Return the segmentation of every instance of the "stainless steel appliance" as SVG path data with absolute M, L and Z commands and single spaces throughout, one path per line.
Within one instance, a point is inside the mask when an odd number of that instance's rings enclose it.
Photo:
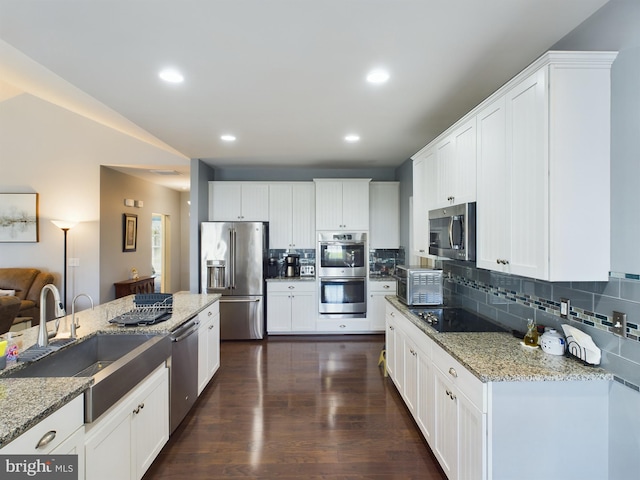
M 358 233 L 333 233 L 323 232 L 318 234 L 318 248 L 316 261 L 319 266 L 318 271 L 318 277 L 366 277 L 368 264 L 367 237 L 366 233 L 362 232 Z
M 441 305 L 443 302 L 443 274 L 442 270 L 435 270 L 417 266 L 397 265 L 394 276 L 397 281 L 397 297 L 404 303 L 411 306 L 426 305 Z
M 460 260 L 475 261 L 476 255 L 476 202 L 472 202 L 429 211 L 429 253 L 437 256 Z
M 366 278 L 358 277 L 343 278 L 329 277 L 325 277 L 319 279 L 319 312 L 321 318 L 362 318 L 366 317 Z
M 314 277 L 315 275 L 315 266 L 313 265 L 301 265 L 300 270 L 300 276 L 303 277 Z
M 300 256 L 297 254 L 287 254 L 285 257 L 285 266 L 284 277 L 300 277 Z
M 204 222 L 201 226 L 201 291 L 208 293 L 219 293 L 223 296 L 220 301 L 220 336 L 222 340 L 239 339 L 260 339 L 264 337 L 265 303 L 264 299 L 265 287 L 264 283 L 268 233 L 266 224 L 259 222 Z
M 430 325 L 439 332 L 507 332 L 511 331 L 507 327 L 497 323 L 478 314 L 458 307 L 446 307 L 442 308 L 435 308 L 413 309 L 410 312 L 416 315 L 423 321 Z
M 172 348 L 170 367 L 170 433 L 174 432 L 196 401 L 198 392 L 198 329 L 199 323 L 196 316 L 176 329 L 170 336 Z

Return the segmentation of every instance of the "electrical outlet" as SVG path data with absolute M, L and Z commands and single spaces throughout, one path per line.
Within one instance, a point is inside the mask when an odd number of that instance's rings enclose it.
M 71 257 L 68 260 L 67 266 L 70 267 L 79 267 L 80 265 L 80 259 Z
M 560 314 L 561 318 L 567 319 L 569 315 L 570 309 L 570 300 L 566 298 L 561 298 Z
M 613 311 L 613 319 L 612 321 L 613 325 L 611 329 L 614 334 L 625 337 L 626 335 L 627 314 L 621 312 Z

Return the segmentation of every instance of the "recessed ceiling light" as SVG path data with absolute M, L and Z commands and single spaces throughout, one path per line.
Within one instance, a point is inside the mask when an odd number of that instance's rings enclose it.
M 220 139 L 226 142 L 233 142 L 237 139 L 236 138 L 234 135 L 226 134 L 225 135 L 221 135 Z
M 356 134 L 349 134 L 344 137 L 344 139 L 346 142 L 353 143 L 357 142 L 360 140 L 360 136 Z
M 380 69 L 370 71 L 366 78 L 369 83 L 377 84 L 381 84 L 387 82 L 390 76 L 388 72 Z
M 180 83 L 184 81 L 184 76 L 178 71 L 174 69 L 164 69 L 159 73 L 159 77 L 163 80 L 170 83 Z

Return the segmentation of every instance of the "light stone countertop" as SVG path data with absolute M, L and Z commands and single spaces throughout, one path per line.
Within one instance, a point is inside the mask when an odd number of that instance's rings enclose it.
M 266 279 L 266 282 L 290 282 L 294 281 L 313 282 L 317 281 L 315 276 L 288 277 L 280 276 L 279 277 L 269 278 Z
M 89 378 L 2 378 L 10 371 L 23 365 L 9 365 L 6 370 L 0 371 L 0 439 L 0 448 L 88 389 L 93 381 Z M 150 333 L 167 334 L 219 299 L 219 294 L 192 294 L 185 292 L 180 292 L 173 295 L 173 313 L 169 319 L 155 325 L 139 327 L 121 327 L 108 323 L 108 320 L 133 308 L 133 295 L 96 306 L 94 310 L 87 309 L 75 314 L 80 326 L 77 331 L 78 341 L 89 338 L 95 334 Z M 22 345 L 23 351 L 37 342 L 38 326 L 19 332 L 21 335 L 16 338 Z M 71 314 L 61 319 L 58 338 L 68 336 L 68 328 L 71 318 Z M 49 330 L 53 330 L 53 322 L 48 322 Z
M 409 320 L 472 373 L 483 382 L 530 381 L 568 381 L 613 380 L 613 375 L 602 368 L 585 365 L 577 359 L 547 354 L 539 348 L 531 349 L 520 344 L 520 340 L 508 333 L 485 332 L 481 333 L 443 333 L 439 332 L 410 312 L 410 308 L 398 300 L 396 296 L 389 295 L 384 297 Z

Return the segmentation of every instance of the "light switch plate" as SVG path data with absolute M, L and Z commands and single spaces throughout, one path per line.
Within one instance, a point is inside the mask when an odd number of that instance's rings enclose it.
M 568 318 L 568 317 L 570 310 L 570 300 L 565 298 L 561 298 L 560 314 L 561 318 L 565 318 L 564 319 Z
M 613 325 L 611 329 L 614 334 L 625 337 L 626 331 L 627 315 L 621 312 L 613 311 L 613 317 L 612 321 Z

